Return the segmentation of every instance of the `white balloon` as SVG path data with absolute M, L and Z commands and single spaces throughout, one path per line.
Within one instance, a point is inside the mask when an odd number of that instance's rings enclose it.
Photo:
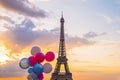
M 38 46 L 34 46 L 33 48 L 32 46 L 31 53 L 33 55 L 34 55 L 39 52 L 41 52 L 41 50 Z
M 27 69 L 29 66 L 29 62 L 28 58 L 22 58 L 19 63 L 19 66 L 23 69 Z
M 32 78 L 36 78 L 38 76 L 34 73 L 32 73 L 30 74 Z
M 44 69 L 43 72 L 46 73 L 50 73 L 52 70 L 52 65 L 50 63 L 46 63 L 43 65 Z
M 29 80 L 34 80 L 32 79 L 37 77 L 38 76 L 34 73 L 32 73 L 28 75 L 27 78 Z
M 32 80 L 33 79 L 31 75 L 29 74 L 27 77 L 28 80 Z

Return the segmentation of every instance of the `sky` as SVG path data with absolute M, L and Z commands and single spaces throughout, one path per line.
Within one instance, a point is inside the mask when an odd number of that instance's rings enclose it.
M 57 57 L 59 47 L 60 25 L 61 12 L 63 11 L 63 15 L 65 20 L 65 34 L 66 52 L 68 60 L 68 64 L 70 69 L 70 72 L 72 72 L 74 80 L 120 80 L 120 1 L 118 0 L 0 0 L 0 80 L 27 80 L 27 74 L 28 76 L 27 70 L 23 70 L 19 67 L 18 62 L 19 64 L 20 59 L 25 57 L 27 58 L 31 55 L 30 51 L 33 46 L 40 46 L 41 49 L 44 54 L 48 51 L 53 51 Z M 50 74 L 45 74 L 44 76 L 44 80 L 49 80 L 51 75 L 52 71 Z M 54 71 L 56 60 L 55 60 L 51 63 L 53 67 L 53 71 Z

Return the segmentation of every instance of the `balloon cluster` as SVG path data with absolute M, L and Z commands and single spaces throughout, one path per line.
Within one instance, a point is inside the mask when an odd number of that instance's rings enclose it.
M 53 61 L 55 58 L 55 57 L 54 53 L 50 51 L 45 54 L 46 55 L 43 54 L 38 46 L 34 46 L 33 48 L 32 46 L 31 53 L 33 55 L 28 58 L 22 58 L 19 63 L 19 66 L 23 69 L 28 69 L 29 76 L 28 74 L 27 79 L 30 80 L 43 80 L 43 73 L 50 73 L 52 70 L 52 65 L 49 63 L 45 63 L 44 65 L 40 64 L 45 60 L 49 62 Z

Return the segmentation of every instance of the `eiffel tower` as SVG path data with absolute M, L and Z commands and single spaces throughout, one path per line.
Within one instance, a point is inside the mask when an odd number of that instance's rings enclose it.
M 58 55 L 57 62 L 54 72 L 53 71 L 52 76 L 50 80 L 74 80 L 72 78 L 72 74 L 69 70 L 68 63 L 67 62 L 68 60 L 66 56 L 65 42 L 64 33 L 64 21 L 63 14 L 62 12 L 62 16 L 60 20 L 61 26 L 60 37 L 59 50 Z M 64 72 L 62 72 L 60 71 L 62 64 L 64 67 Z

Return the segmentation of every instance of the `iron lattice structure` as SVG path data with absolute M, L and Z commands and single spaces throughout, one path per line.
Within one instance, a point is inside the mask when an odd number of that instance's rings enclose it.
M 57 62 L 54 72 L 53 71 L 52 76 L 50 80 L 74 80 L 72 78 L 72 74 L 69 70 L 69 67 L 67 62 L 68 60 L 66 56 L 65 42 L 64 33 L 64 22 L 63 13 L 62 16 L 60 20 L 61 25 L 60 36 L 59 50 L 58 55 Z M 60 71 L 61 67 L 62 64 L 64 67 L 64 72 L 62 72 Z

